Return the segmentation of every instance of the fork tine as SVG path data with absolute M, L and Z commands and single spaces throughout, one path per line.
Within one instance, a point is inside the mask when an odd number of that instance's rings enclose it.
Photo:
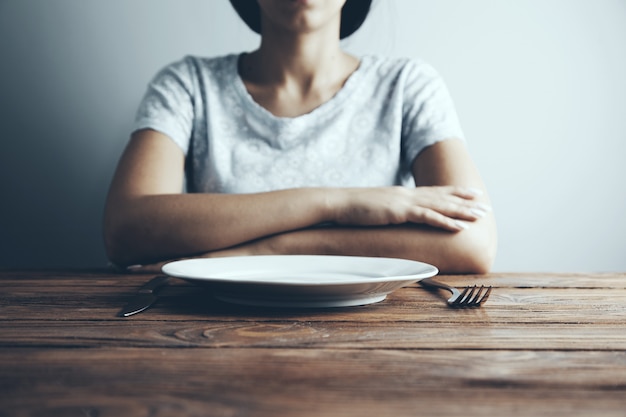
M 483 302 L 485 302 L 489 295 L 491 291 L 491 287 L 489 287 L 481 286 L 473 299 L 470 303 L 472 307 L 476 307 L 480 306 Z
M 491 292 L 491 286 L 486 287 L 483 285 L 479 286 L 475 285 L 466 287 L 463 290 L 455 300 L 450 304 L 455 307 L 462 308 L 473 308 L 480 307 L 488 298 Z
M 470 290 L 469 291 L 466 296 L 461 300 L 461 304 L 465 306 L 471 305 L 472 304 L 472 300 L 477 289 L 477 285 L 475 285 L 471 287 L 466 287 Z
M 436 281 L 431 278 L 427 278 L 420 281 L 420 283 L 423 287 L 432 288 L 444 289 L 452 293 L 451 297 L 447 299 L 447 303 L 450 307 L 467 308 L 471 308 L 478 307 L 487 300 L 491 292 L 491 286 L 487 286 L 481 285 L 479 288 L 478 285 L 468 286 L 465 287 L 461 290 L 443 283 Z
M 471 287 L 465 287 L 461 293 L 451 302 L 449 300 L 449 304 L 455 307 L 460 307 L 464 306 L 464 301 L 467 297 L 468 292 L 470 291 Z
M 468 307 L 476 307 L 480 305 L 479 301 L 482 295 L 483 289 L 484 291 L 484 286 L 482 286 L 477 288 L 472 298 L 467 300 L 467 303 Z
M 485 302 L 489 298 L 492 288 L 491 286 L 488 286 L 486 291 L 482 297 L 478 302 L 478 305 L 480 305 Z

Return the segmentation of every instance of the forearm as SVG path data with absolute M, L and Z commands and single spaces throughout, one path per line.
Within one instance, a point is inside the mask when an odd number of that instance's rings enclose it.
M 495 256 L 496 241 L 495 227 L 492 219 L 488 218 L 474 224 L 469 229 L 456 233 L 419 225 L 410 224 L 394 226 L 370 227 L 339 227 L 315 228 L 285 233 L 213 254 L 211 256 L 227 256 L 253 254 L 313 254 L 336 255 L 391 257 L 417 260 L 435 265 L 444 273 L 487 273 Z
M 325 209 L 324 189 L 299 189 L 253 194 L 234 195 L 218 194 L 181 194 L 114 197 L 106 207 L 104 233 L 110 259 L 114 262 L 123 265 L 138 263 L 146 263 L 217 250 L 275 234 L 308 227 L 329 220 L 329 215 Z
M 418 189 L 399 187 L 379 187 L 375 188 L 304 188 L 252 194 L 139 194 L 130 192 L 113 194 L 108 201 L 105 218 L 105 240 L 110 260 L 119 265 L 152 263 L 159 260 L 190 256 L 220 250 L 275 235 L 307 228 L 320 223 L 327 222 L 351 226 L 382 226 L 410 223 L 418 224 L 423 223 L 452 232 L 458 232 L 487 213 L 478 202 L 473 202 L 474 195 L 467 190 L 454 187 L 422 187 Z M 392 253 L 401 253 L 397 248 Z

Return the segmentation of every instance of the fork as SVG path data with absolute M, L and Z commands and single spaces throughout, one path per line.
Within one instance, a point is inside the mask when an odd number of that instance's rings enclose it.
M 491 292 L 491 286 L 487 286 L 481 285 L 479 288 L 477 285 L 465 287 L 462 291 L 458 289 L 437 281 L 431 278 L 427 278 L 419 281 L 420 285 L 426 287 L 443 289 L 452 293 L 452 295 L 447 301 L 449 306 L 457 308 L 471 308 L 480 307 L 488 298 Z

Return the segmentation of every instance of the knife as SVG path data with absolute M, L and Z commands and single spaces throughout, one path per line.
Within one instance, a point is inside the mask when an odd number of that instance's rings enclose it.
M 137 293 L 131 301 L 127 303 L 125 307 L 120 310 L 117 315 L 119 317 L 127 317 L 141 312 L 147 309 L 155 303 L 158 299 L 157 294 L 160 289 L 168 283 L 171 277 L 163 275 L 160 275 L 149 281 L 140 288 Z

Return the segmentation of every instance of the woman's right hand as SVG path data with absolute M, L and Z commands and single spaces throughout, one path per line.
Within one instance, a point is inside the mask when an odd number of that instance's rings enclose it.
M 343 225 L 356 225 L 377 226 L 408 223 L 423 224 L 454 232 L 469 228 L 469 223 L 477 220 L 487 215 L 492 208 L 476 199 L 483 193 L 477 189 L 454 186 L 425 186 L 413 188 L 397 187 L 354 188 L 331 190 L 328 202 L 331 208 L 335 223 Z

